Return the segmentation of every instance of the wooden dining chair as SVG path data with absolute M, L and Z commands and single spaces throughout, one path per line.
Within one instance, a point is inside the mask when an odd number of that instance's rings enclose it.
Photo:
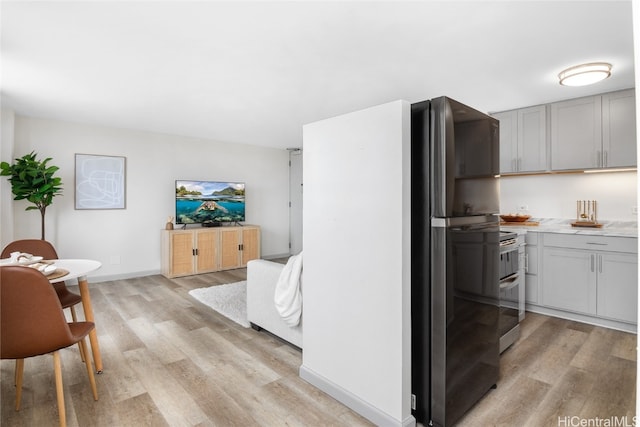
M 57 399 L 60 426 L 66 426 L 66 415 L 59 350 L 78 343 L 85 354 L 85 364 L 94 399 L 99 400 L 91 361 L 84 339 L 94 327 L 94 322 L 77 322 L 67 323 L 60 303 L 54 290 L 45 276 L 35 269 L 23 266 L 2 266 L 0 272 L 0 359 L 13 359 L 17 360 L 16 381 L 16 410 L 20 410 L 24 367 L 24 359 L 41 355 L 52 353 L 53 357 Z
M 33 239 L 23 239 L 14 241 L 10 243 L 4 248 L 0 254 L 0 258 L 8 258 L 12 252 L 19 252 L 28 253 L 37 256 L 42 256 L 44 260 L 51 260 L 58 259 L 57 253 L 53 245 L 49 242 L 45 240 Z M 69 308 L 74 322 L 77 321 L 77 318 L 74 306 L 82 301 L 81 296 L 70 291 L 64 282 L 59 282 L 52 284 L 63 308 Z

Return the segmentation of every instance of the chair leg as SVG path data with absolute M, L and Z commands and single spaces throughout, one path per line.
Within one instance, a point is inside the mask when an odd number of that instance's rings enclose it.
M 15 374 L 16 396 L 16 404 L 15 408 L 17 412 L 20 410 L 22 390 L 23 380 L 24 363 L 24 359 L 16 359 Z
M 97 390 L 91 359 L 87 357 L 85 364 L 87 371 L 94 398 L 94 400 L 98 401 L 98 395 Z M 85 339 L 83 338 L 78 342 L 84 354 L 88 354 L 86 346 Z
M 69 307 L 71 314 L 73 322 L 77 322 L 77 316 L 75 311 L 74 306 L 70 306 L 72 307 Z M 86 362 L 85 358 L 85 354 L 81 346 L 79 344 L 79 349 L 81 358 L 83 362 Z
M 52 352 L 53 353 L 56 388 L 60 427 L 66 427 L 66 412 L 65 407 L 63 386 L 61 368 L 61 363 L 60 358 L 59 351 Z
M 17 385 L 18 377 L 19 359 L 16 359 L 15 361 L 14 378 L 14 385 Z

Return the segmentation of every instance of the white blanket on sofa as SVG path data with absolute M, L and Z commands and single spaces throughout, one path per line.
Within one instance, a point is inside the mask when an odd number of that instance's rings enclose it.
M 274 301 L 276 309 L 284 321 L 290 326 L 296 326 L 300 323 L 300 319 L 302 310 L 302 295 L 300 281 L 302 270 L 302 251 L 297 255 L 291 256 L 287 262 L 280 275 L 275 288 Z

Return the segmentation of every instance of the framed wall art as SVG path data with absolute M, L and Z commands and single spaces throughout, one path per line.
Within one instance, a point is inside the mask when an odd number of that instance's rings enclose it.
M 126 209 L 126 157 L 84 154 L 75 154 L 75 209 L 79 210 L 92 209 Z

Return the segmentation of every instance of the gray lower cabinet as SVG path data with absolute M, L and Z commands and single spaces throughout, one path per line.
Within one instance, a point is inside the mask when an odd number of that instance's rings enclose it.
M 544 270 L 541 293 L 541 302 L 544 306 L 588 314 L 595 315 L 597 298 L 597 279 L 593 269 L 594 255 L 588 251 L 551 247 L 545 247 L 543 251 L 543 260 Z
M 637 323 L 638 263 L 637 254 L 611 253 L 596 253 L 598 276 L 597 315 L 604 317 L 633 323 Z
M 538 244 L 538 237 L 539 233 L 527 233 L 525 236 L 525 298 L 526 303 L 539 304 L 539 286 L 538 273 L 539 269 Z
M 635 325 L 637 323 L 638 275 L 637 238 L 558 234 L 545 232 L 542 236 L 540 267 L 542 274 L 538 292 L 539 306 L 616 322 L 622 322 Z M 530 305 L 537 303 L 529 300 Z

